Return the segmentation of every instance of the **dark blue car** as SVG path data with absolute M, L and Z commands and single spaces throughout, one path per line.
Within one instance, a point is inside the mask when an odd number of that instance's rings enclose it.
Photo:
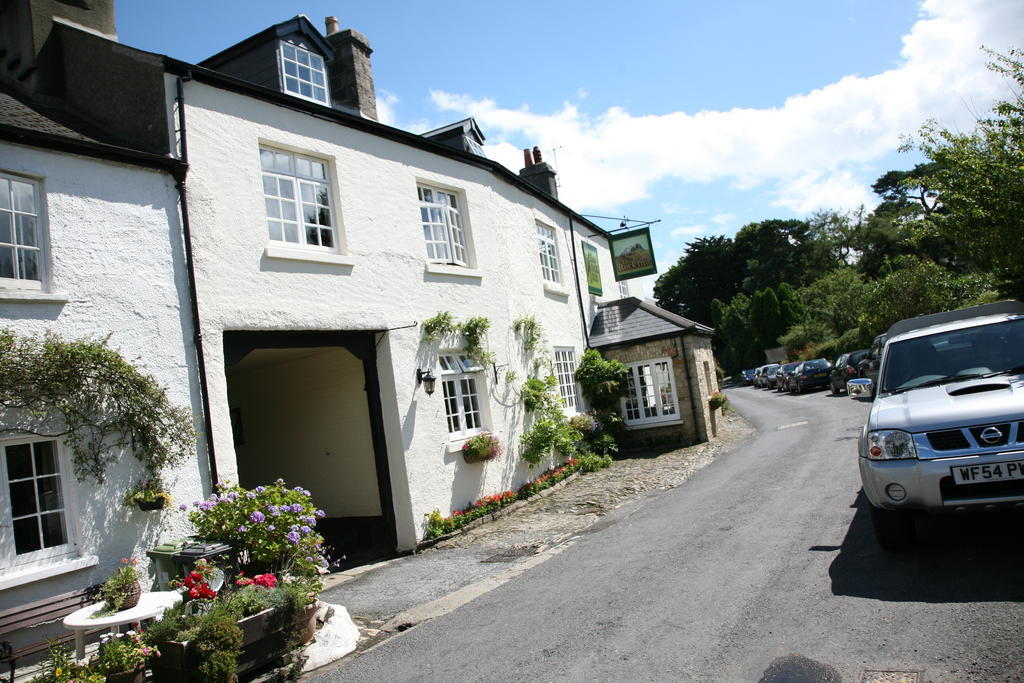
M 809 389 L 828 386 L 830 379 L 830 372 L 833 365 L 826 359 L 820 358 L 801 363 L 794 371 L 789 383 L 791 392 L 802 393 Z

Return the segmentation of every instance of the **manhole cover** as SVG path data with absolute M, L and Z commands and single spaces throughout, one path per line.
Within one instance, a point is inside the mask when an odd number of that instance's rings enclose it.
M 918 683 L 920 675 L 919 671 L 906 671 L 880 670 L 870 671 L 866 670 L 863 673 L 859 683 Z
M 481 561 L 483 563 L 511 562 L 517 559 L 533 555 L 538 552 L 540 546 L 532 545 L 524 545 L 522 546 L 512 546 L 497 553 Z

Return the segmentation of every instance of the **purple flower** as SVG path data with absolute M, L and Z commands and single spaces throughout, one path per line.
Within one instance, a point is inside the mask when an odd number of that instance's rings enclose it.
M 294 524 L 290 526 L 291 531 L 298 531 L 299 529 L 299 525 L 295 524 Z
M 303 487 L 299 486 L 297 486 L 293 489 L 298 492 L 302 492 L 303 491 Z
M 267 527 L 268 531 L 272 531 L 276 530 L 276 529 L 275 525 L 271 524 L 270 523 Z
M 260 523 L 265 521 L 265 516 L 262 512 L 258 511 L 254 511 L 250 516 L 250 520 L 255 523 Z
M 313 562 L 313 557 L 309 556 L 306 556 L 305 560 L 308 562 Z
M 187 506 L 188 505 L 182 504 L 180 505 L 179 506 L 179 510 L 184 511 L 188 509 Z
M 319 509 L 314 512 L 315 516 L 321 518 L 325 517 L 326 514 L 324 510 L 320 509 Z
M 248 530 L 246 526 L 242 525 L 237 528 L 237 529 L 238 532 L 243 533 L 241 532 L 245 532 Z
M 262 493 L 265 491 L 265 487 L 261 485 L 262 486 L 257 486 L 255 490 L 258 493 Z
M 298 544 L 300 540 L 300 536 L 298 532 L 294 531 L 290 531 L 286 536 L 288 541 L 294 544 Z
M 250 491 L 246 493 L 246 497 L 249 499 L 255 499 L 257 496 L 257 494 L 251 491 Z
M 309 526 L 303 525 L 300 529 L 300 531 L 304 534 L 308 534 L 311 532 L 311 528 Z
M 291 505 L 291 511 L 294 512 L 302 512 L 303 510 L 303 505 L 299 503 L 295 503 Z
M 198 504 L 199 511 L 207 512 L 211 510 L 213 506 L 210 502 L 203 502 Z
M 276 485 L 277 484 L 283 484 L 285 483 L 283 479 L 281 478 L 279 478 L 275 480 Z
M 209 500 L 212 501 L 216 501 L 218 500 L 218 496 L 216 493 L 212 493 L 209 497 Z
M 270 513 L 274 516 L 278 516 L 282 513 L 281 512 L 279 507 L 275 505 L 272 505 L 267 508 Z

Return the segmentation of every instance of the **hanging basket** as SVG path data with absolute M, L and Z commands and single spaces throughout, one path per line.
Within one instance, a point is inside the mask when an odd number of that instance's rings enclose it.
M 136 501 L 136 505 L 140 511 L 154 511 L 163 509 L 165 506 L 165 502 L 162 498 L 150 501 Z

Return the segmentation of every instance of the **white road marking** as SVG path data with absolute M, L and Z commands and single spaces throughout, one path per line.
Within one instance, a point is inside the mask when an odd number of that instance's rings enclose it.
M 809 422 L 807 420 L 798 422 L 790 423 L 779 427 L 776 429 L 780 430 L 797 427 L 809 424 Z

